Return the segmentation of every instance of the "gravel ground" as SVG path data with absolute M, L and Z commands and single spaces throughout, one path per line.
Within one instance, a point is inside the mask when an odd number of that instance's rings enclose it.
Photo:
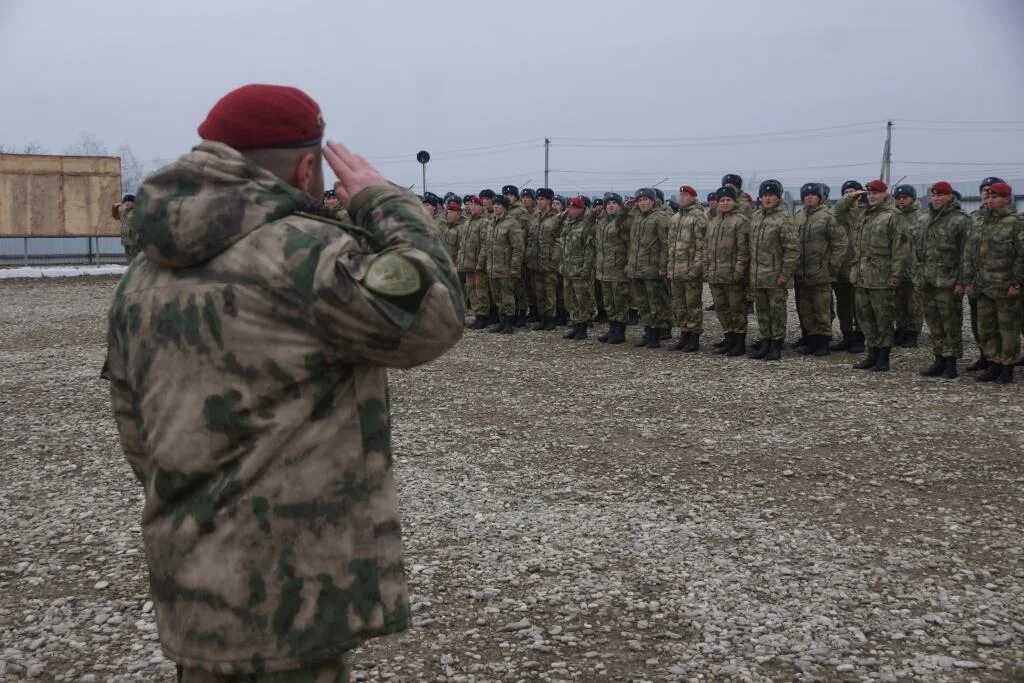
M 927 348 L 893 353 L 893 372 L 883 375 L 853 371 L 848 353 L 817 360 L 787 354 L 781 364 L 564 341 L 557 333 L 518 333 L 510 337 L 469 332 L 456 350 L 425 368 L 392 374 L 395 447 L 416 628 L 399 637 L 371 643 L 356 654 L 358 681 L 1001 681 L 1024 680 L 1024 383 L 1003 387 L 919 378 L 915 372 L 931 360 Z M 0 292 L 0 681 L 173 681 L 173 666 L 161 656 L 147 593 L 138 524 L 141 492 L 119 452 L 105 385 L 98 377 L 104 349 L 104 315 L 115 281 L 107 278 L 3 282 Z M 708 342 L 717 338 L 717 324 L 709 322 Z

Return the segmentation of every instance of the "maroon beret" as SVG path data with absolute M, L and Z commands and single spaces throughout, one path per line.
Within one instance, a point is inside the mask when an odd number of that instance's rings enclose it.
M 689 194 L 695 197 L 699 196 L 697 192 L 692 186 L 686 185 L 682 185 L 679 189 L 680 192 Z
M 315 101 L 302 91 L 294 87 L 263 84 L 250 84 L 232 91 L 216 102 L 197 131 L 203 140 L 220 142 L 238 150 L 308 147 L 319 144 L 323 138 L 325 123 L 319 107 Z
M 582 209 L 587 207 L 582 197 L 576 197 L 570 198 L 569 202 L 569 206 Z
M 931 192 L 938 194 L 949 195 L 953 194 L 953 189 L 951 184 L 946 181 L 938 181 L 931 186 Z
M 885 192 L 889 189 L 886 183 L 879 179 L 875 179 L 867 183 L 865 187 L 868 191 L 881 192 Z
M 1007 198 L 1011 198 L 1012 194 L 1012 189 L 1006 182 L 998 182 L 988 187 L 987 191 L 992 194 Z

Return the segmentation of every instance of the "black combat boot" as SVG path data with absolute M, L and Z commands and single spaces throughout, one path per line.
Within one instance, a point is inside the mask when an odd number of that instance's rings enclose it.
M 563 335 L 563 339 L 573 340 L 576 336 L 577 331 L 578 323 L 572 323 L 568 331 Z
M 719 349 L 724 347 L 727 349 L 732 343 L 732 338 L 731 333 L 724 333 L 723 338 L 717 342 L 716 341 L 713 345 L 714 348 Z
M 700 340 L 701 332 L 693 332 L 695 333 L 690 333 L 690 335 L 687 346 L 683 351 L 687 353 L 691 353 L 699 351 L 700 347 Z
M 852 354 L 862 353 L 865 352 L 865 337 L 863 331 L 855 331 L 851 340 L 851 344 L 847 351 Z
M 964 369 L 968 372 L 974 372 L 987 369 L 990 364 L 983 352 L 980 352 L 979 358 Z
M 784 342 L 780 338 L 779 340 L 772 340 L 770 343 L 770 347 L 768 352 L 763 359 L 766 361 L 780 361 Z
M 649 340 L 653 332 L 652 327 L 644 326 L 644 333 L 640 340 L 634 343 L 634 347 L 639 348 L 646 347 Z
M 907 333 L 903 330 L 899 328 L 895 328 L 893 336 L 893 346 L 900 346 L 905 338 Z
M 819 339 L 817 335 L 805 335 L 806 343 L 798 351 L 803 355 L 811 355 L 815 353 L 818 347 Z
M 878 350 L 878 359 L 876 363 L 870 370 L 876 372 L 886 372 L 890 370 L 890 355 L 891 347 L 880 347 Z
M 553 331 L 557 329 L 556 321 L 553 316 L 547 316 L 543 331 Z
M 754 305 L 752 301 L 746 301 L 745 306 L 745 312 L 748 316 L 755 313 Z
M 749 358 L 754 359 L 764 359 L 770 350 L 772 345 L 772 341 L 767 339 L 762 339 L 756 344 L 751 346 L 751 351 L 748 355 Z
M 830 345 L 829 349 L 833 351 L 841 351 L 848 350 L 850 347 L 854 333 L 851 331 L 842 331 L 842 336 L 840 340 L 835 343 Z
M 613 335 L 616 324 L 614 321 L 611 321 L 606 332 L 598 336 L 597 338 L 600 343 L 607 343 Z
M 659 336 L 659 340 L 666 340 L 671 339 L 671 327 L 659 327 L 655 328 L 658 332 Z
M 575 340 L 579 341 L 588 339 L 588 323 L 578 323 L 576 331 Z
M 937 377 L 943 374 L 946 367 L 946 359 L 939 354 L 935 354 L 933 363 L 928 368 L 921 370 L 919 374 L 924 377 Z
M 549 319 L 548 316 L 539 316 L 537 322 L 531 329 L 534 331 L 544 331 L 546 328 Z
M 646 348 L 662 348 L 661 340 L 663 339 L 662 334 L 662 328 L 653 327 L 647 341 Z
M 525 323 L 537 323 L 541 321 L 541 317 L 538 315 L 537 310 L 535 306 L 528 307 L 527 315 L 525 319 Z
M 498 333 L 502 332 L 505 324 L 506 315 L 500 315 L 497 322 L 489 326 L 487 329 L 489 333 Z
M 809 342 L 809 337 L 806 333 L 802 333 L 802 336 L 790 344 L 790 348 L 795 349 L 802 347 L 807 346 Z
M 488 325 L 494 325 L 500 323 L 500 314 L 498 308 L 495 306 L 491 306 L 488 312 L 487 321 Z
M 762 338 L 758 338 L 754 343 L 750 345 L 750 349 L 752 352 L 756 352 L 761 351 L 762 345 L 769 344 L 769 340 Z
M 1000 376 L 1002 372 L 1002 367 L 999 363 L 989 362 L 988 367 L 980 374 L 976 378 L 976 382 L 992 382 Z
M 502 327 L 500 331 L 501 334 L 513 334 L 515 329 L 515 318 L 511 315 L 507 315 L 509 316 L 504 316 L 504 322 Z
M 514 326 L 518 328 L 526 327 L 527 323 L 527 311 L 519 311 L 516 315 L 514 322 Z
M 831 352 L 830 348 L 831 336 L 829 335 L 818 335 L 818 343 L 813 353 L 814 356 L 819 357 L 829 356 Z
M 993 380 L 993 383 L 1003 385 L 1013 383 L 1014 365 L 1001 365 L 1001 372 L 999 376 Z
M 735 339 L 734 345 L 725 355 L 729 357 L 738 357 L 746 355 L 746 335 L 744 334 L 737 333 L 734 335 Z
M 567 310 L 563 308 L 557 310 L 555 318 L 555 322 L 557 326 L 563 326 L 569 324 L 569 314 Z
M 626 340 L 625 332 L 626 330 L 626 323 L 622 321 L 617 322 L 613 322 L 612 325 L 611 333 L 608 340 L 608 344 L 623 344 Z
M 918 333 L 910 331 L 905 331 L 904 336 L 899 345 L 902 348 L 918 348 Z
M 488 325 L 486 316 L 480 315 L 476 315 L 473 323 L 471 326 L 471 330 L 480 330 L 486 328 Z
M 859 362 L 853 365 L 853 368 L 863 370 L 868 370 L 874 367 L 878 360 L 879 354 L 879 347 L 868 347 L 866 357 Z
M 1016 366 L 1021 367 L 1019 366 L 1024 366 L 1024 356 L 1023 354 L 1016 364 Z
M 735 344 L 735 333 L 727 332 L 722 342 L 713 346 L 718 347 L 714 352 L 715 355 L 726 355 Z
M 689 343 L 691 333 L 687 332 L 681 331 L 678 339 L 676 343 L 670 346 L 669 349 L 673 351 L 681 351 L 685 349 Z
M 945 379 L 956 379 L 958 375 L 956 364 L 957 360 L 955 356 L 949 356 L 944 359 L 944 368 L 941 376 Z

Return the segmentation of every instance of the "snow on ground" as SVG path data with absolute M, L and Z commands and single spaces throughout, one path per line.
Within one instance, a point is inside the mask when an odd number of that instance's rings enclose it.
M 128 266 L 112 264 L 107 265 L 78 266 L 28 267 L 0 268 L 0 279 L 20 279 L 53 278 L 75 277 L 93 275 L 123 275 Z

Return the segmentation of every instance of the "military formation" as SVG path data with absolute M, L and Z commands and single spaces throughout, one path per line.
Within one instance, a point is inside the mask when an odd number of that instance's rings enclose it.
M 826 356 L 838 351 L 865 355 L 852 367 L 873 372 L 889 371 L 892 348 L 914 348 L 927 321 L 935 360 L 921 375 L 956 379 L 962 350 L 963 297 L 969 300 L 972 331 L 982 355 L 966 369 L 985 382 L 1010 383 L 1020 359 L 1024 270 L 1024 220 L 1015 213 L 1012 189 L 998 177 L 985 178 L 979 188 L 983 206 L 970 216 L 961 208 L 959 196 L 945 180 L 931 185 L 926 208 L 912 185 L 890 188 L 881 180 L 845 182 L 834 204 L 827 184 L 809 181 L 800 188 L 800 207 L 792 214 L 782 201 L 783 187 L 777 179 L 761 182 L 756 199 L 744 191 L 742 177 L 728 173 L 703 207 L 693 186 L 682 184 L 675 202 L 655 188 L 642 188 L 627 198 L 611 191 L 599 198 L 558 196 L 550 188 L 521 189 L 511 185 L 466 196 L 426 194 L 420 199 L 444 238 L 465 287 L 472 329 L 507 335 L 532 323 L 532 330 L 549 331 L 567 325 L 566 340 L 585 340 L 594 322 L 609 323 L 598 342 L 625 344 L 627 326 L 641 321 L 644 332 L 633 346 L 654 349 L 666 342 L 671 350 L 692 353 L 700 351 L 705 310 L 713 310 L 724 333 L 712 352 L 725 356 L 780 361 L 785 345 L 789 291 L 794 291 L 800 336 L 790 346 L 809 356 Z M 758 339 L 748 346 L 749 314 L 755 313 Z M 714 305 L 703 308 L 704 284 L 708 286 Z M 833 321 L 838 318 L 841 339 L 833 339 Z

